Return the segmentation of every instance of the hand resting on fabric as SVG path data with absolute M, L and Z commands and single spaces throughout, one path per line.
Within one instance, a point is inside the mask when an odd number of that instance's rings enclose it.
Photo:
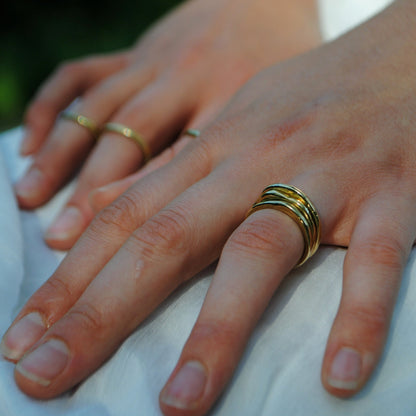
M 99 213 L 53 275 L 28 301 L 3 339 L 2 347 L 4 355 L 17 363 L 15 377 L 20 388 L 32 397 L 51 398 L 76 385 L 107 360 L 124 339 L 177 287 L 219 257 L 218 267 L 197 321 L 174 370 L 160 396 L 161 410 L 167 415 L 203 415 L 210 409 L 229 381 L 254 327 L 280 283 L 301 258 L 304 243 L 300 229 L 290 217 L 281 212 L 265 209 L 246 217 L 246 213 L 266 186 L 277 182 L 295 185 L 311 199 L 321 218 L 323 244 L 349 247 L 345 260 L 342 298 L 327 344 L 322 367 L 322 384 L 332 394 L 347 398 L 360 390 L 372 374 L 382 353 L 403 269 L 416 236 L 416 118 L 415 64 L 416 60 L 416 4 L 409 0 L 398 0 L 379 15 L 335 41 L 283 63 L 272 66 L 256 75 L 237 93 L 219 116 L 168 163 L 139 180 L 110 205 Z
M 27 133 L 22 146 L 22 153 L 34 155 L 34 161 L 27 174 L 16 186 L 16 193 L 21 207 L 30 209 L 40 206 L 53 196 L 84 161 L 75 190 L 59 217 L 46 233 L 46 241 L 52 248 L 67 249 L 71 247 L 94 216 L 94 211 L 89 202 L 89 196 L 92 190 L 136 171 L 143 162 L 143 151 L 133 142 L 116 133 L 103 130 L 97 143 L 88 129 L 62 118 L 55 123 L 57 116 L 77 97 L 75 104 L 70 107 L 72 112 L 86 117 L 99 127 L 111 122 L 125 125 L 142 135 L 154 155 L 167 148 L 163 156 L 155 159 L 147 170 L 157 167 L 173 157 L 191 138 L 183 136 L 175 140 L 179 132 L 190 127 L 201 129 L 215 116 L 239 87 L 262 68 L 310 49 L 320 43 L 319 25 L 314 0 L 279 1 L 273 0 L 194 0 L 185 3 L 158 23 L 129 50 L 106 56 L 91 57 L 61 65 L 52 77 L 44 84 L 28 109 L 26 119 Z M 95 195 L 101 205 L 103 199 Z

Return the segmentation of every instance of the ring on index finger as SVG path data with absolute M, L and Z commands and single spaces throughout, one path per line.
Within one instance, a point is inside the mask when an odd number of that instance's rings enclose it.
M 272 184 L 264 189 L 261 195 L 248 212 L 247 216 L 261 209 L 274 209 L 283 212 L 295 221 L 301 231 L 304 241 L 304 249 L 301 257 L 297 264 L 298 267 L 305 263 L 316 251 L 319 247 L 321 234 L 320 221 L 317 211 L 308 197 L 300 190 L 294 186 L 283 184 Z

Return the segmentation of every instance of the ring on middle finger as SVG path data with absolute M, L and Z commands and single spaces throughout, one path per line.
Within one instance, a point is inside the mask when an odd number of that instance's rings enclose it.
M 299 228 L 303 236 L 304 242 L 304 249 L 301 257 L 297 265 L 297 268 L 303 264 L 315 253 L 319 246 L 321 233 L 320 226 L 320 220 L 317 211 L 308 197 L 300 190 L 294 186 L 283 184 L 272 184 L 264 189 L 261 195 L 248 212 L 247 216 L 261 209 L 274 209 L 283 212 L 295 221 Z
M 151 151 L 149 146 L 142 136 L 137 132 L 129 127 L 122 124 L 113 122 L 105 123 L 103 130 L 119 134 L 135 142 L 139 147 L 143 153 L 144 163 L 147 163 L 151 158 Z

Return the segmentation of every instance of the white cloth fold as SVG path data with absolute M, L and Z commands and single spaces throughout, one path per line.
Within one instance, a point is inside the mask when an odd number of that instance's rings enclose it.
M 414 394 L 416 383 L 416 254 L 414 249 L 405 272 L 383 358 L 370 382 L 361 393 L 349 400 L 336 399 L 325 392 L 320 383 L 320 367 L 327 337 L 340 300 L 343 260 L 346 250 L 322 247 L 313 259 L 290 275 L 276 294 L 252 336 L 243 358 L 233 379 L 224 394 L 210 414 L 214 416 L 274 416 L 278 414 L 294 416 L 347 416 L 390 415 L 407 416 L 416 414 L 416 398 Z M 13 364 L 0 359 L 0 416 L 159 416 L 158 395 L 175 363 L 196 319 L 211 279 L 211 268 L 176 292 L 129 337 L 111 359 L 73 391 L 53 400 L 39 401 L 31 399 L 19 391 L 13 380 Z M 57 213 L 69 193 L 67 188 L 44 207 L 34 212 L 18 211 L 11 185 L 28 163 L 17 156 L 17 147 L 23 130 L 19 128 L 0 135 L 0 331 L 4 332 L 23 303 L 56 268 L 64 254 L 47 249 L 42 239 L 42 233 L 51 217 Z

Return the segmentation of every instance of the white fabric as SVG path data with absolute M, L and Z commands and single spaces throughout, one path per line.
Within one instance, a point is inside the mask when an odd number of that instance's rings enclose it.
M 413 251 L 405 273 L 384 355 L 371 381 L 361 393 L 349 400 L 337 399 L 326 393 L 320 383 L 320 367 L 327 337 L 340 298 L 344 250 L 324 247 L 302 268 L 292 273 L 285 281 L 275 296 L 252 337 L 243 359 L 231 383 L 211 414 L 217 416 L 273 416 L 277 415 L 304 416 L 369 416 L 408 416 L 416 413 L 416 401 L 414 390 L 416 382 L 416 251 Z M 13 381 L 13 364 L 0 359 L 0 416 L 159 416 L 158 393 L 172 370 L 195 320 L 210 282 L 212 270 L 207 270 L 172 296 L 138 329 L 128 338 L 117 352 L 106 364 L 71 393 L 50 401 L 36 401 L 19 392 Z M 42 240 L 42 233 L 69 193 L 68 188 L 60 193 L 51 203 L 35 212 L 24 212 L 17 209 L 10 185 L 21 175 L 27 162 L 17 157 L 17 150 L 22 131 L 18 128 L 0 135 L 0 332 L 6 330 L 16 312 L 30 295 L 55 269 L 64 254 L 47 249 Z
M 330 40 L 338 36 L 361 22 L 370 16 L 382 10 L 386 5 L 390 4 L 393 0 L 318 0 L 321 22 L 321 30 L 325 39 Z

